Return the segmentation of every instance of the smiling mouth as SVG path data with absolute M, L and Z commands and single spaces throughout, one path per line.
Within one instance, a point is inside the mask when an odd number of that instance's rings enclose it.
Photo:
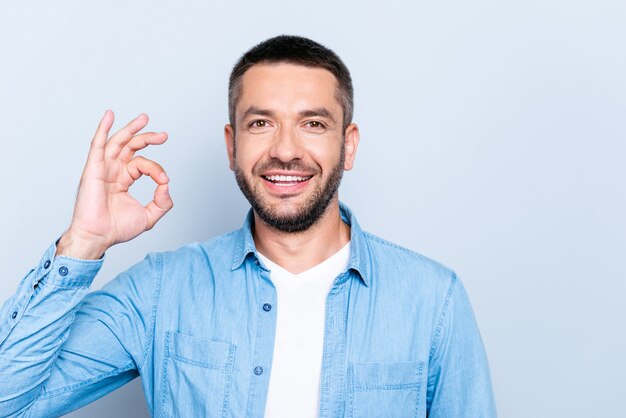
M 312 178 L 312 176 L 302 176 L 280 175 L 272 175 L 270 176 L 261 176 L 266 180 L 278 186 L 291 186 L 300 183 L 304 182 Z

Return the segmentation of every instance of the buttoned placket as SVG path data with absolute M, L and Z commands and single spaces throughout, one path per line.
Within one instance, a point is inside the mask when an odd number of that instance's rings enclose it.
M 337 277 L 327 297 L 326 303 L 324 341 L 321 376 L 320 377 L 320 393 L 319 418 L 343 416 L 345 407 L 346 367 L 346 330 L 348 305 L 346 288 L 352 273 L 348 270 Z
M 276 324 L 277 294 L 274 286 L 270 279 L 269 270 L 265 269 L 255 255 L 251 255 L 246 262 L 250 264 L 245 267 L 251 269 L 258 285 L 256 305 L 258 307 L 256 317 L 256 334 L 250 374 L 250 382 L 246 413 L 246 417 L 263 417 L 268 391 L 274 347 Z

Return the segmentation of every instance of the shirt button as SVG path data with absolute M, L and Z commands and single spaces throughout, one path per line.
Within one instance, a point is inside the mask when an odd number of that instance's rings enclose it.
M 48 269 L 49 268 L 51 263 L 50 260 L 46 260 L 44 264 L 44 269 Z
M 254 374 L 257 375 L 261 375 L 263 372 L 263 368 L 260 366 L 258 366 L 254 368 Z
M 272 306 L 270 304 L 266 303 L 263 306 L 263 310 L 267 312 L 269 312 L 272 308 Z
M 66 276 L 68 273 L 69 272 L 67 267 L 63 266 L 59 268 L 59 274 L 62 276 Z
M 17 311 L 14 311 L 11 316 L 13 320 L 14 319 L 17 317 L 18 313 Z

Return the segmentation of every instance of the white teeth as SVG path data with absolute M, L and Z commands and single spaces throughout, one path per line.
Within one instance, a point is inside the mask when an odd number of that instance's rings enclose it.
M 266 176 L 267 179 L 273 182 L 289 182 L 304 181 L 310 178 L 310 177 L 291 176 L 279 175 L 274 175 L 270 176 Z

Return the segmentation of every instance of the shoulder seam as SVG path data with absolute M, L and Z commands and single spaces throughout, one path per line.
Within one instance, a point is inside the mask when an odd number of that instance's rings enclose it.
M 205 241 L 197 243 L 201 245 L 208 245 L 213 243 L 219 240 L 228 238 L 231 236 L 236 234 L 240 232 L 240 230 L 235 230 L 219 235 L 215 236 Z
M 380 244 L 400 250 L 419 257 L 423 257 L 420 254 L 407 248 L 394 243 L 379 237 L 373 234 L 364 231 L 363 234 L 368 240 L 376 242 Z
M 150 324 L 148 329 L 149 334 L 147 337 L 142 356 L 141 363 L 137 365 L 138 370 L 142 372 L 147 361 L 149 349 L 154 340 L 156 324 L 156 316 L 160 299 L 161 288 L 163 276 L 162 259 L 163 258 L 161 253 L 152 254 L 155 260 L 157 271 L 156 283 L 152 303 Z
M 433 262 L 449 270 L 448 268 L 437 261 L 431 259 L 427 257 L 422 254 L 387 240 L 379 237 L 371 233 L 363 231 L 363 235 L 368 241 L 372 241 L 385 246 L 402 251 L 408 255 L 413 257 L 422 261 L 426 261 Z
M 450 303 L 451 298 L 458 279 L 456 275 L 453 271 L 450 278 L 450 283 L 443 302 L 440 313 L 436 328 L 433 334 L 429 356 L 429 362 L 431 361 L 435 353 L 439 348 L 441 333 L 443 327 Z

